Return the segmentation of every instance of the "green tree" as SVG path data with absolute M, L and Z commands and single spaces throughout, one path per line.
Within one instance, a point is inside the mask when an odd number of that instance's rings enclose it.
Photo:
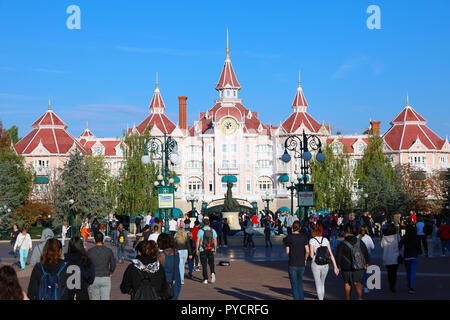
M 125 156 L 118 183 L 119 185 L 118 206 L 117 210 L 120 215 L 135 215 L 143 211 L 144 212 L 150 211 L 155 212 L 157 209 L 157 192 L 154 186 L 154 181 L 157 181 L 157 177 L 160 172 L 160 167 L 155 160 L 146 165 L 142 163 L 141 159 L 145 151 L 145 142 L 150 136 L 148 129 L 141 135 L 132 134 L 128 135 L 124 132 L 124 144 L 122 145 Z
M 54 223 L 59 224 L 65 220 L 70 222 L 70 209 L 72 209 L 74 231 L 78 232 L 77 228 L 81 223 L 81 219 L 88 218 L 90 219 L 102 217 L 101 211 L 103 198 L 97 192 L 98 182 L 94 181 L 89 162 L 86 156 L 77 151 L 70 155 L 67 163 L 61 173 L 58 179 L 54 182 L 53 193 L 54 205 L 57 211 L 54 217 Z M 68 201 L 74 200 L 73 206 Z
M 355 176 L 359 181 L 360 192 L 358 205 L 362 208 L 365 206 L 364 193 L 368 194 L 367 202 L 368 210 L 374 218 L 378 218 L 382 212 L 389 214 L 404 213 L 405 207 L 406 196 L 403 191 L 402 181 L 392 166 L 389 158 L 384 155 L 383 150 L 384 142 L 381 137 L 369 137 L 369 142 L 362 159 L 358 164 L 355 171 Z
M 15 211 L 19 207 L 24 204 L 30 194 L 33 183 L 33 175 L 30 169 L 25 166 L 24 160 L 21 156 L 16 154 L 11 148 L 11 141 L 5 130 L 3 128 L 0 120 L 0 208 L 6 207 L 12 210 L 10 214 L 0 211 L 0 219 L 2 219 L 2 224 L 7 225 L 14 220 Z
M 20 140 L 18 136 L 18 127 L 14 125 L 11 128 L 6 131 L 6 133 L 11 140 L 13 144 L 15 144 Z
M 352 207 L 351 196 L 351 189 L 353 182 L 353 178 L 351 173 L 351 169 L 349 165 L 349 157 L 345 152 L 341 154 L 335 154 L 332 149 L 331 145 L 327 145 L 323 151 L 325 158 L 325 162 L 318 162 L 317 160 L 313 159 L 310 164 L 312 181 L 314 184 L 315 207 L 319 209 L 327 209 L 330 211 L 335 211 L 333 210 L 348 212 Z
M 88 169 L 88 177 L 91 184 L 91 189 L 96 199 L 98 199 L 99 206 L 97 208 L 95 217 L 103 220 L 108 217 L 108 213 L 112 211 L 107 200 L 107 190 L 106 186 L 110 178 L 110 173 L 107 167 L 105 160 L 103 156 L 86 156 L 86 165 Z

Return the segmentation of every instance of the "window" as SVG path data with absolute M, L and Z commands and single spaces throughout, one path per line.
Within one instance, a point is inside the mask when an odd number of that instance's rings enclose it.
M 439 159 L 439 164 L 440 168 L 446 168 L 447 166 L 448 159 L 447 156 L 440 156 Z
M 222 152 L 225 153 L 227 152 L 227 146 L 228 145 L 224 144 L 222 146 Z
M 213 192 L 213 181 L 211 180 L 208 181 L 209 188 L 209 192 Z
M 413 156 L 409 156 L 409 163 L 411 166 L 415 166 L 425 168 L 426 166 L 426 157 L 424 156 L 420 156 L 417 155 Z
M 364 145 L 362 144 L 358 144 L 356 147 L 356 152 L 359 153 L 363 153 L 364 151 Z
M 202 162 L 198 161 L 192 160 L 194 161 L 188 161 L 187 164 L 187 168 L 192 169 L 202 168 L 201 167 L 201 163 Z
M 257 145 L 256 151 L 260 153 L 271 153 L 272 151 L 272 146 L 270 145 Z
M 95 156 L 102 155 L 103 152 L 103 148 L 100 146 L 98 146 L 94 148 L 94 152 L 93 152 Z
M 258 180 L 258 191 L 261 192 L 271 191 L 272 189 L 272 180 L 268 177 L 263 177 Z
M 227 190 L 227 183 L 222 183 L 222 192 L 226 192 Z M 233 185 L 232 189 L 233 193 L 237 191 L 237 184 L 235 183 L 233 183 Z
M 246 146 L 246 152 L 249 153 L 250 151 L 250 146 L 248 143 Z
M 250 169 L 250 160 L 247 159 L 246 162 L 246 168 L 249 169 Z
M 212 169 L 212 160 L 209 160 L 207 161 L 208 165 L 208 169 Z
M 48 168 L 49 166 L 49 160 L 34 160 L 33 164 L 34 168 Z
M 338 153 L 342 153 L 342 145 L 338 144 L 334 144 L 333 147 L 333 151 L 336 155 Z
M 246 181 L 246 190 L 247 192 L 251 192 L 251 181 L 252 180 L 248 179 Z
M 235 144 L 231 144 L 231 152 L 235 153 L 237 150 L 237 145 Z
M 188 191 L 191 192 L 200 192 L 201 190 L 201 181 L 198 179 L 192 179 L 188 181 Z
M 212 153 L 212 146 L 210 143 L 208 146 L 208 152 L 211 153 Z
M 222 160 L 222 168 L 227 169 L 228 167 L 228 160 Z
M 257 163 L 257 168 L 270 168 L 272 165 L 271 161 L 269 160 L 258 160 Z

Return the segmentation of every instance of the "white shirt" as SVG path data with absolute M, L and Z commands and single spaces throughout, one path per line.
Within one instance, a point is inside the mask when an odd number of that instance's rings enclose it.
M 152 241 L 155 241 L 157 244 L 157 240 L 159 236 L 159 233 L 153 233 L 149 236 L 148 241 L 154 240 Z
M 369 235 L 365 234 L 367 235 L 363 235 L 365 236 L 361 238 L 361 240 L 366 246 L 368 250 L 368 253 L 371 254 L 371 251 L 375 249 L 374 243 L 372 239 Z M 358 235 L 357 238 L 360 238 L 360 235 Z
M 169 231 L 176 231 L 178 226 L 177 221 L 173 220 L 170 220 L 169 223 Z
M 328 246 L 329 242 L 327 238 L 321 237 L 314 237 L 310 239 L 309 244 L 313 246 L 314 252 L 314 259 L 313 261 L 315 262 L 316 255 L 317 249 L 321 246 Z M 322 243 L 322 245 L 319 244 Z
M 145 215 L 145 225 L 150 225 L 151 217 L 151 215 L 147 215 L 146 217 Z
M 19 233 L 15 243 L 14 249 L 28 250 L 32 248 L 32 241 L 30 236 L 31 235 L 27 233 L 25 236 L 21 233 Z
M 67 233 L 68 228 L 66 226 L 62 226 L 62 234 L 64 237 Z

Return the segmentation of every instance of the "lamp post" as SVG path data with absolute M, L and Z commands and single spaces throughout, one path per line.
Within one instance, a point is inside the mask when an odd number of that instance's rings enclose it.
M 368 200 L 368 194 L 366 193 L 364 193 L 365 205 L 365 212 L 367 212 L 368 206 L 367 208 L 368 202 L 367 204 Z
M 199 201 L 198 195 L 197 197 L 192 191 L 190 194 L 186 196 L 186 200 L 189 202 L 191 202 L 192 209 L 191 212 L 191 217 L 195 217 L 197 216 L 196 211 L 194 204 Z
M 274 196 L 268 191 L 266 193 L 261 196 L 262 200 L 262 201 L 266 202 L 266 215 L 270 214 L 269 213 L 269 206 L 270 202 L 274 200 Z
M 143 164 L 149 164 L 153 160 L 161 160 L 161 174 L 158 175 L 157 179 L 154 183 L 155 187 L 157 188 L 161 186 L 168 186 L 172 188 L 176 191 L 177 187 L 173 186 L 174 182 L 174 178 L 169 178 L 169 161 L 173 164 L 178 164 L 179 158 L 177 151 L 177 141 L 171 137 L 164 134 L 163 140 L 156 137 L 151 137 L 146 140 L 144 154 L 141 159 Z M 164 232 L 169 234 L 169 216 L 168 209 L 163 209 L 164 213 Z
M 72 206 L 74 202 L 74 200 L 72 199 L 69 200 L 70 206 L 70 210 L 69 208 L 70 214 L 70 236 L 72 240 L 73 237 L 73 210 Z
M 308 135 L 303 131 L 301 138 L 298 136 L 293 135 L 288 137 L 285 141 L 285 151 L 281 159 L 284 163 L 290 163 L 291 157 L 287 150 L 294 152 L 294 158 L 301 159 L 300 166 L 300 171 L 298 171 L 298 184 L 291 180 L 291 186 L 287 188 L 291 191 L 291 206 L 293 211 L 293 196 L 294 190 L 297 191 L 299 210 L 299 216 L 300 214 L 300 194 L 301 190 L 305 190 L 306 184 L 309 179 L 308 175 L 311 170 L 308 162 L 312 159 L 312 155 L 309 149 L 313 151 L 317 150 L 316 159 L 319 163 L 325 161 L 325 156 L 321 151 L 322 144 L 319 138 L 315 135 Z M 304 211 L 305 216 L 307 216 L 307 212 L 308 206 L 304 206 L 305 210 Z

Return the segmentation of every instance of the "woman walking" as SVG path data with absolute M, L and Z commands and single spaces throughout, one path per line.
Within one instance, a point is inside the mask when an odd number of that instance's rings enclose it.
M 83 241 L 80 237 L 75 237 L 70 239 L 68 247 L 68 251 L 65 258 L 69 266 L 75 265 L 79 267 L 80 272 L 80 289 L 75 289 L 69 290 L 68 295 L 68 300 L 89 300 L 88 287 L 94 282 L 95 278 L 95 268 L 93 264 L 89 258 L 88 259 L 87 253 L 83 245 Z
M 26 294 L 22 289 L 18 280 L 17 274 L 13 267 L 9 266 L 2 266 L 0 269 L 0 300 L 29 300 Z
M 181 290 L 181 278 L 179 266 L 180 262 L 180 257 L 178 253 L 175 249 L 175 241 L 169 234 L 165 233 L 161 233 L 158 238 L 157 244 L 160 251 L 158 260 L 164 268 L 167 282 L 173 284 L 173 291 L 174 295 L 171 300 L 177 300 Z
M 82 224 L 81 229 L 80 227 L 81 236 L 85 238 L 85 246 L 86 246 L 88 242 L 88 238 L 90 229 L 90 226 L 88 218 L 85 218 L 85 220 Z
M 137 247 L 137 258 L 132 260 L 132 262 L 125 271 L 120 288 L 122 293 L 131 295 L 131 300 L 135 300 L 150 299 L 139 294 L 144 291 L 143 284 L 144 283 L 143 279 L 147 278 L 149 281 L 154 293 L 154 299 L 159 300 L 167 300 L 168 288 L 164 269 L 158 260 L 158 249 L 154 241 L 147 241 L 143 240 Z
M 18 248 L 19 250 L 20 262 L 21 270 L 25 270 L 28 257 L 29 251 L 32 251 L 32 241 L 30 236 L 31 235 L 27 233 L 27 228 L 23 227 L 20 234 L 17 237 L 17 239 L 15 243 L 13 251 L 16 252 Z
M 62 234 L 61 232 L 62 238 L 62 244 L 63 248 L 65 244 L 65 240 L 68 230 L 70 229 L 70 225 L 69 227 L 67 227 L 67 223 L 68 222 L 64 221 L 62 227 Z
M 300 234 L 300 230 L 301 226 L 299 221 L 295 221 L 292 227 L 294 232 L 290 234 L 284 239 L 284 243 L 286 247 L 286 254 L 289 255 L 288 268 L 289 276 L 293 293 L 294 300 L 304 300 L 303 280 L 303 276 L 308 256 L 309 255 L 308 240 L 304 234 Z
M 419 240 L 417 236 L 417 230 L 415 226 L 411 224 L 407 224 L 405 228 L 405 235 L 401 239 L 399 246 L 401 250 L 404 246 L 404 253 L 403 258 L 407 275 L 408 292 L 411 294 L 415 293 L 414 287 L 416 275 L 416 271 L 418 260 L 418 255 L 421 254 L 421 245 Z
M 381 247 L 383 251 L 383 265 L 385 265 L 387 270 L 387 275 L 390 289 L 392 293 L 396 293 L 396 289 L 397 273 L 399 262 L 399 248 L 400 236 L 396 233 L 396 229 L 394 224 L 390 224 L 387 228 L 383 237 L 381 241 Z
M 318 299 L 323 301 L 325 294 L 325 282 L 329 269 L 329 265 L 330 259 L 333 264 L 335 276 L 338 276 L 339 272 L 333 253 L 330 247 L 330 244 L 327 238 L 323 237 L 323 229 L 322 224 L 318 223 L 313 226 L 312 231 L 312 237 L 309 242 L 309 248 L 310 256 L 312 260 L 311 269 L 314 277 Z M 323 247 L 328 249 L 319 249 Z
M 375 249 L 375 246 L 373 241 L 370 235 L 369 234 L 369 228 L 365 225 L 364 225 L 360 227 L 359 235 L 357 237 L 365 244 L 369 254 L 369 256 L 371 255 L 371 251 Z M 368 288 L 367 287 L 367 277 L 368 279 L 367 269 L 364 269 L 363 282 L 363 287 L 364 293 L 368 293 L 370 292 Z
M 12 253 L 16 259 L 18 253 L 14 252 L 14 247 L 17 240 L 17 238 L 20 233 L 19 229 L 17 224 L 14 224 L 13 227 L 13 229 L 10 234 L 10 244 L 12 248 Z
M 42 254 L 40 258 L 40 262 L 35 265 L 31 274 L 27 294 L 30 300 L 68 300 L 68 290 L 65 290 L 69 275 L 66 271 L 67 263 L 61 258 L 63 253 L 61 242 L 53 237 L 45 243 Z M 44 292 L 44 296 L 40 296 L 40 284 L 42 279 L 44 279 L 44 273 L 53 276 L 59 275 L 59 282 L 60 286 L 56 286 L 54 291 L 50 294 L 48 289 Z
M 184 228 L 179 228 L 176 234 L 175 241 L 175 249 L 178 251 L 180 259 L 179 266 L 180 275 L 181 279 L 181 284 L 184 285 L 185 266 L 187 259 L 192 259 L 192 248 L 188 237 Z

